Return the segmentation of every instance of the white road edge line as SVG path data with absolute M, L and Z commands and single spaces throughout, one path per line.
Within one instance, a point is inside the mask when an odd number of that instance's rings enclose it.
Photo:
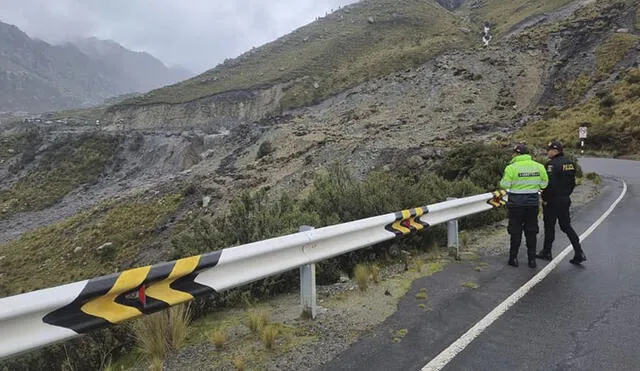
M 495 321 L 530 291 L 536 285 L 544 279 L 572 250 L 572 246 L 569 245 L 537 274 L 501 303 L 459 338 L 422 368 L 421 371 L 439 371 L 450 362 Z M 623 189 L 620 195 L 602 215 L 599 219 L 594 222 L 580 237 L 580 242 L 585 239 L 608 217 L 625 195 L 627 191 L 627 184 L 623 180 Z

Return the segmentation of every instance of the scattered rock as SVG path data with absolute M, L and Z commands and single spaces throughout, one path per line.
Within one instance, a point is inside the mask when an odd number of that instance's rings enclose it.
M 14 154 L 15 152 L 15 150 L 13 149 L 8 149 L 8 151 L 7 152 L 11 154 Z
M 618 33 L 628 33 L 631 31 L 627 28 L 620 28 L 615 31 Z
M 347 276 L 343 275 L 341 275 L 339 279 L 340 284 L 341 283 L 345 283 L 349 281 L 349 278 Z
M 424 165 L 425 161 L 421 156 L 417 155 L 412 155 L 414 156 L 409 157 L 406 161 L 407 166 L 412 169 L 416 169 Z
M 6 256 L 2 255 L 4 256 L 0 256 L 0 260 L 1 262 L 4 258 L 5 259 Z
M 314 82 L 313 85 L 314 88 L 317 89 L 321 86 L 319 84 L 318 82 Z
M 105 249 L 111 248 L 113 245 L 113 243 L 109 242 L 107 242 L 97 248 L 96 250 L 101 251 Z
M 368 20 L 367 20 L 369 24 L 373 24 L 375 21 L 373 17 L 368 17 Z
M 78 252 L 82 251 L 83 247 L 79 246 L 78 246 L 74 248 L 73 252 L 76 253 L 80 253 Z M 99 247 L 98 249 L 100 249 Z
M 203 208 L 207 208 L 209 205 L 211 201 L 211 197 L 209 196 L 204 196 L 202 200 L 202 206 Z
M 467 34 L 468 34 L 472 31 L 468 28 L 463 27 L 459 29 L 462 33 Z

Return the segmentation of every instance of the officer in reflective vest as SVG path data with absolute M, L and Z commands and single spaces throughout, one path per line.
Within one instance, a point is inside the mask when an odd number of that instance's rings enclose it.
M 543 204 L 544 232 L 545 236 L 543 250 L 535 257 L 545 260 L 552 260 L 552 255 L 551 251 L 553 242 L 555 238 L 555 228 L 557 220 L 561 230 L 568 236 L 574 250 L 574 258 L 569 261 L 577 265 L 587 260 L 580 244 L 579 237 L 571 225 L 570 216 L 571 195 L 575 187 L 576 165 L 563 154 L 563 147 L 560 142 L 554 141 L 549 143 L 547 155 L 550 160 L 547 164 L 547 172 L 549 179 L 549 184 L 542 194 Z
M 539 193 L 547 187 L 548 179 L 545 167 L 541 164 L 532 160 L 527 148 L 524 144 L 517 144 L 513 149 L 513 158 L 505 170 L 500 186 L 508 192 L 508 200 L 507 205 L 509 217 L 508 231 L 510 235 L 510 252 L 508 265 L 518 267 L 518 262 L 517 258 L 522 239 L 522 233 L 524 232 L 527 246 L 528 264 L 530 268 L 536 268 L 536 239 L 539 231 L 538 222 L 539 202 L 540 204 Z

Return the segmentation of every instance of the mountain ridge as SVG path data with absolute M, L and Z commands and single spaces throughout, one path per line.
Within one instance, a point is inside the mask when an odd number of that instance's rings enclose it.
M 106 98 L 136 92 L 143 92 L 169 84 L 188 77 L 183 71 L 170 68 L 148 53 L 130 51 L 114 41 L 105 41 L 94 38 L 89 38 L 73 43 L 53 45 L 41 40 L 32 38 L 16 26 L 0 21 L 0 111 L 17 111 L 38 112 L 83 107 L 102 104 Z M 101 47 L 103 53 L 97 53 Z

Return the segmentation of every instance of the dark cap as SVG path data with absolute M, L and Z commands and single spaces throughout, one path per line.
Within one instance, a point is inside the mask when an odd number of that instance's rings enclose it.
M 527 145 L 519 143 L 521 144 L 516 144 L 513 149 L 514 154 L 515 153 L 522 154 L 529 154 L 528 150 Z
M 558 152 L 563 152 L 563 148 L 562 144 L 558 141 L 551 141 L 548 145 L 548 150 L 554 149 L 560 151 Z

